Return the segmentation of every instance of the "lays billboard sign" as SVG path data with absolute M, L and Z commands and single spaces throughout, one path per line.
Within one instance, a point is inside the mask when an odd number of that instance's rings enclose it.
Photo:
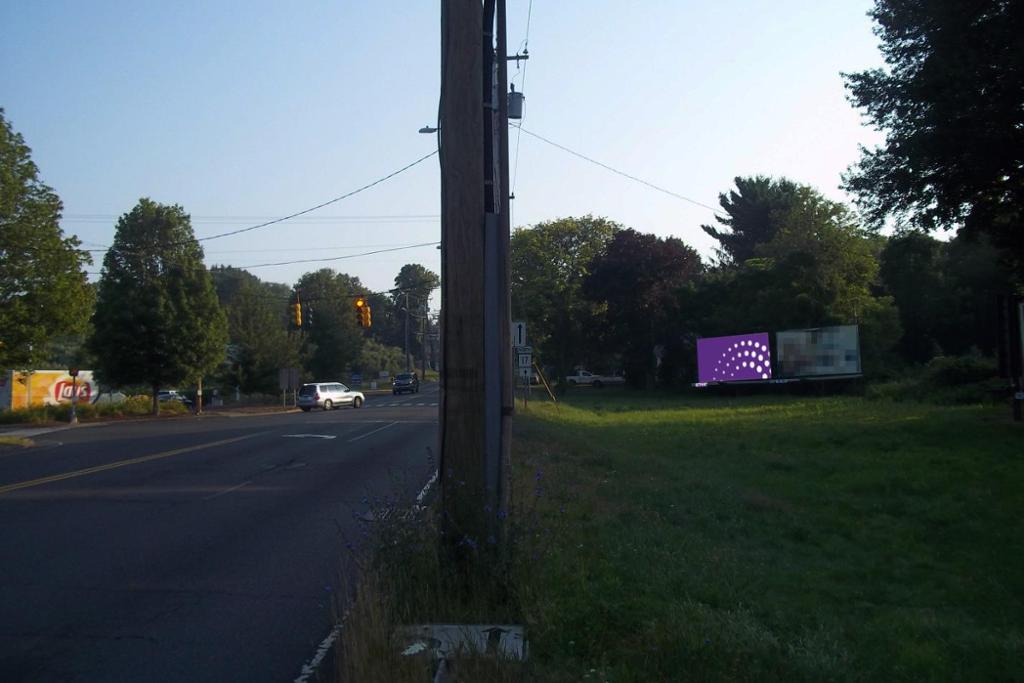
M 94 380 L 92 371 L 82 370 L 78 372 L 77 378 L 73 378 L 66 370 L 36 370 L 32 371 L 6 371 L 0 382 L 0 408 L 17 409 L 31 406 L 54 405 L 71 402 L 73 394 L 77 393 L 78 403 L 90 403 L 97 395 L 98 388 Z

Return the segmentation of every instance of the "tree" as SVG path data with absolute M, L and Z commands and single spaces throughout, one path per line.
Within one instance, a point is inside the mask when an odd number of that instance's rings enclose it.
M 720 260 L 724 263 L 740 264 L 753 256 L 756 245 L 770 241 L 779 229 L 781 219 L 790 209 L 796 198 L 797 184 L 785 178 L 775 179 L 764 176 L 738 177 L 734 179 L 737 190 L 719 194 L 719 201 L 725 215 L 715 217 L 729 231 L 723 231 L 708 225 L 701 225 L 702 230 L 720 243 L 721 247 L 716 250 Z
M 226 313 L 230 345 L 229 352 L 232 367 L 223 380 L 247 393 L 275 393 L 278 389 L 278 371 L 282 368 L 299 366 L 300 343 L 298 337 L 288 333 L 287 304 L 290 287 L 284 284 L 263 282 L 249 272 L 231 267 L 215 266 L 210 271 L 220 302 Z
M 862 150 L 862 158 L 843 179 L 873 225 L 878 226 L 891 216 L 924 229 L 961 228 L 968 234 L 989 233 L 996 244 L 1010 249 L 1019 263 L 1024 262 L 1024 231 L 1021 224 L 1024 199 L 1024 53 L 1021 38 L 1024 33 L 1024 5 L 1004 0 L 877 0 L 871 13 L 887 67 L 844 75 L 852 105 L 863 110 L 870 124 L 887 135 L 883 145 L 873 150 Z
M 216 368 L 224 357 L 227 338 L 227 325 L 209 274 L 203 263 L 203 251 L 194 236 L 189 217 L 180 206 L 166 206 L 143 197 L 131 211 L 119 218 L 113 244 L 105 256 L 93 322 L 94 332 L 88 345 L 98 360 L 97 369 L 100 380 L 110 385 L 145 383 L 152 389 L 154 415 L 159 413 L 158 393 L 161 388 L 199 379 Z
M 436 273 L 419 264 L 405 264 L 394 280 L 396 291 L 393 296 L 396 303 L 404 302 L 404 292 L 408 292 L 411 297 L 423 302 L 428 300 L 433 290 L 438 288 L 440 284 L 440 278 Z
M 754 246 L 754 256 L 739 265 L 719 269 L 711 274 L 699 288 L 699 297 L 687 296 L 682 304 L 685 316 L 701 321 L 701 336 L 734 334 L 745 331 L 770 331 L 841 324 L 860 324 L 865 358 L 872 365 L 886 354 L 900 336 L 897 313 L 891 297 L 875 295 L 878 284 L 878 258 L 882 240 L 862 229 L 846 206 L 826 199 L 811 187 L 799 185 L 794 188 L 789 208 L 775 215 L 776 229 L 772 239 Z
M 358 364 L 362 372 L 375 377 L 381 372 L 387 372 L 390 376 L 405 370 L 405 359 L 403 349 L 393 346 L 386 346 L 368 338 L 364 343 Z
M 788 210 L 779 216 L 779 229 L 771 240 L 754 248 L 757 256 L 770 259 L 789 272 L 794 282 L 799 282 L 801 293 L 815 294 L 831 319 L 855 322 L 862 308 L 873 297 L 872 286 L 876 283 L 879 266 L 878 257 L 882 241 L 861 228 L 852 212 L 843 204 L 826 199 L 816 190 L 808 186 L 797 186 L 794 195 L 794 200 Z
M 941 320 L 950 315 L 947 309 L 949 296 L 942 266 L 944 244 L 920 231 L 906 231 L 888 240 L 881 254 L 880 277 L 885 290 L 892 295 L 896 303 L 903 332 L 898 345 L 900 353 L 905 360 L 915 363 L 927 362 L 940 351 L 937 332 Z
M 609 342 L 622 353 L 629 382 L 638 387 L 653 386 L 655 366 L 655 347 L 670 345 L 675 339 L 677 312 L 674 307 L 676 290 L 693 281 L 703 270 L 698 253 L 676 238 L 661 238 L 626 228 L 615 233 L 604 252 L 596 257 L 590 265 L 590 271 L 584 282 L 583 291 L 588 298 L 605 306 Z
M 943 305 L 936 317 L 935 336 L 944 354 L 960 355 L 978 351 L 991 355 L 996 353 L 999 343 L 999 330 L 997 304 L 999 295 L 1012 291 L 1021 285 L 1021 272 L 1012 270 L 999 256 L 999 251 L 987 237 L 960 236 L 942 245 L 941 258 L 938 268 L 944 276 Z
M 538 349 L 540 358 L 555 365 L 557 377 L 561 380 L 573 364 L 586 361 L 595 350 L 594 337 L 600 326 L 600 307 L 585 298 L 581 290 L 594 258 L 603 252 L 612 236 L 621 226 L 604 218 L 588 216 L 577 218 L 566 218 L 540 223 L 528 229 L 519 229 L 511 236 L 511 293 L 513 318 L 527 320 L 531 345 Z
M 395 321 L 401 331 L 401 338 L 392 343 L 405 347 L 406 301 L 409 307 L 408 329 L 409 339 L 409 353 L 413 358 L 422 356 L 423 340 L 418 337 L 423 317 L 428 314 L 428 304 L 431 292 L 440 286 L 440 277 L 435 273 L 419 264 L 405 264 L 394 280 L 396 290 L 392 293 L 392 309 L 395 314 Z
M 0 108 L 0 369 L 29 367 L 54 354 L 49 345 L 53 340 L 85 332 L 94 297 L 83 267 L 92 262 L 88 253 L 79 249 L 79 241 L 74 237 L 65 237 L 59 225 L 63 205 L 54 191 L 39 179 L 37 167 L 31 159 L 31 151 L 20 134 L 15 133 Z
M 315 312 L 315 322 L 304 334 L 304 344 L 307 357 L 307 369 L 316 381 L 340 380 L 345 372 L 355 369 L 361 354 L 364 340 L 363 330 L 356 325 L 353 303 L 355 296 L 365 291 L 358 278 L 325 268 L 303 275 L 294 288 L 300 292 L 301 301 L 308 302 Z

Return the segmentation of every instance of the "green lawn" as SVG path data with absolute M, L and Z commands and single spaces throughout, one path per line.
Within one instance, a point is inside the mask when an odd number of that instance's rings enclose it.
M 529 508 L 535 499 L 540 518 L 532 575 L 523 580 L 520 601 L 531 644 L 531 668 L 540 680 L 679 681 L 1001 681 L 1024 680 L 1024 431 L 1009 421 L 1008 408 L 936 406 L 867 401 L 857 398 L 703 400 L 659 397 L 607 390 L 578 392 L 559 408 L 537 401 L 515 419 L 515 457 L 522 467 L 516 502 Z

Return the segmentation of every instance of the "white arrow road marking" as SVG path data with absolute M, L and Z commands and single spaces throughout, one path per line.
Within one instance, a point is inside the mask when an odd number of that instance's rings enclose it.
M 310 438 L 329 439 L 327 440 L 338 438 L 334 435 L 310 434 L 286 434 L 281 437 L 288 438 Z

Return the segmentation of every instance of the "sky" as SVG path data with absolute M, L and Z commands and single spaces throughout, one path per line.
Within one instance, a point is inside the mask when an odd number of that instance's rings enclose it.
M 31 148 L 42 179 L 64 202 L 62 228 L 92 250 L 111 244 L 117 219 L 144 197 L 185 207 L 200 238 L 246 227 L 308 209 L 389 175 L 434 150 L 437 138 L 417 131 L 436 122 L 439 75 L 439 0 L 265 2 L 21 1 L 0 3 L 0 108 Z M 708 259 L 715 245 L 699 226 L 713 221 L 719 194 L 732 188 L 735 176 L 780 175 L 815 187 L 832 200 L 850 201 L 839 187 L 842 173 L 859 158 L 858 146 L 882 142 L 846 100 L 841 74 L 882 65 L 868 12 L 870 0 L 718 0 L 508 0 L 509 53 L 528 47 L 530 60 L 508 70 L 515 87 L 526 95 L 522 128 L 602 163 L 692 200 L 695 204 L 621 177 L 529 135 L 511 131 L 514 228 L 567 216 L 600 215 L 643 232 L 680 238 Z M 436 156 L 372 188 L 294 220 L 203 243 L 207 263 L 248 268 L 263 280 L 293 284 L 303 273 L 326 266 L 358 277 L 372 291 L 389 289 L 403 264 L 420 263 L 440 273 L 439 241 L 439 172 Z M 343 257 L 419 244 L 426 246 L 350 258 Z M 260 265 L 304 259 L 337 259 L 278 266 Z M 97 279 L 102 251 L 88 271 Z

